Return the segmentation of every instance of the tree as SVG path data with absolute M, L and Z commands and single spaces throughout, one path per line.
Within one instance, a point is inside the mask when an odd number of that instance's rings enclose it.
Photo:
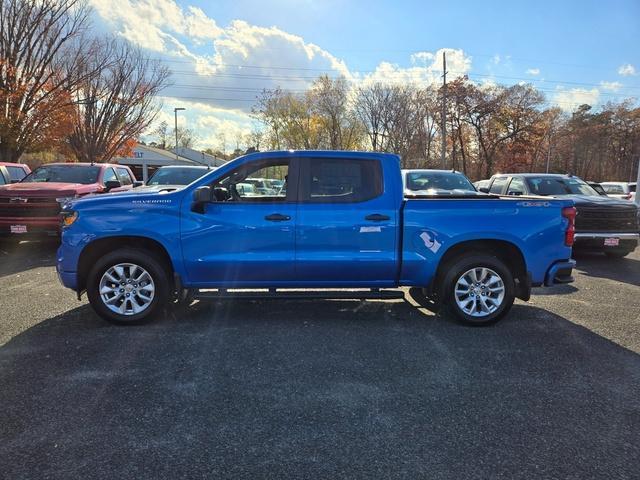
M 157 146 L 162 149 L 167 149 L 168 145 L 170 141 L 170 134 L 168 124 L 166 121 L 162 121 L 158 126 L 153 132 L 153 135 L 158 139 Z
M 72 95 L 79 84 L 94 75 L 103 65 L 93 63 L 91 67 L 86 66 L 86 58 L 96 46 L 84 37 L 88 22 L 88 9 L 83 0 L 0 0 L 0 106 L 0 160 L 17 161 L 26 151 L 35 151 L 61 146 L 73 124 Z
M 95 76 L 86 75 L 84 81 L 80 82 L 75 93 L 77 107 L 73 131 L 68 137 L 69 147 L 78 160 L 87 162 L 106 161 L 118 155 L 129 155 L 139 136 L 150 124 L 158 113 L 160 107 L 156 102 L 156 95 L 166 86 L 169 71 L 157 61 L 153 61 L 144 55 L 141 50 L 124 40 L 114 39 L 107 39 L 98 42 L 98 46 L 83 66 L 87 71 L 99 71 Z M 98 69 L 101 64 L 105 68 Z

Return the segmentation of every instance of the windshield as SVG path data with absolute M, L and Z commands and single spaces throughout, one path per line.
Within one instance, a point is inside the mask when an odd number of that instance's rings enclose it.
M 578 195 L 599 196 L 599 193 L 586 183 L 578 178 L 548 177 L 535 177 L 526 179 L 532 194 L 536 195 L 549 196 Z
M 412 191 L 416 191 L 433 189 L 444 190 L 458 190 L 475 191 L 475 189 L 469 180 L 462 174 L 454 172 L 408 172 L 406 175 L 406 188 Z
M 47 165 L 39 167 L 24 178 L 21 183 L 40 182 L 54 182 L 67 183 L 88 184 L 97 183 L 100 170 L 100 166 L 80 166 L 79 165 Z
M 186 167 L 184 168 L 160 168 L 154 173 L 147 183 L 147 185 L 187 185 L 198 179 L 207 172 L 206 170 L 197 168 L 190 168 Z

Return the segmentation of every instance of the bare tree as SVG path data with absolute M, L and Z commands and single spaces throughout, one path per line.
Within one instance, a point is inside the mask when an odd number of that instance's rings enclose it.
M 0 158 L 14 162 L 24 153 L 53 147 L 61 144 L 72 127 L 72 112 L 71 95 L 80 83 L 93 76 L 103 66 L 94 64 L 90 69 L 86 65 L 86 57 L 94 45 L 83 37 L 88 24 L 88 9 L 84 0 L 0 0 L 0 126 Z
M 168 124 L 166 121 L 162 121 L 158 126 L 153 132 L 153 134 L 158 140 L 158 146 L 163 149 L 166 149 L 169 144 L 170 140 L 170 134 Z
M 80 161 L 107 161 L 116 155 L 128 154 L 139 136 L 150 124 L 158 113 L 160 106 L 156 101 L 156 96 L 167 84 L 169 71 L 157 61 L 153 61 L 144 55 L 140 49 L 123 40 L 111 38 L 99 41 L 99 47 L 87 60 L 84 67 L 88 71 L 95 71 L 98 66 L 104 65 L 97 75 L 87 76 L 79 84 L 75 94 L 77 106 L 74 129 L 68 139 L 70 149 Z

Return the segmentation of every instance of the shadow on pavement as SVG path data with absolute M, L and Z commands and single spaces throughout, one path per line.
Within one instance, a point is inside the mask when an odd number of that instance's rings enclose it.
M 622 258 L 610 258 L 600 254 L 592 254 L 582 253 L 575 256 L 577 264 L 576 269 L 589 276 L 603 278 L 633 285 L 640 286 L 640 260 L 628 257 Z
M 21 273 L 34 268 L 55 266 L 56 260 L 56 252 L 60 242 L 56 238 L 50 240 L 19 242 L 0 242 L 0 277 Z
M 490 328 L 467 328 L 404 302 L 304 301 L 226 301 L 198 303 L 144 326 L 117 327 L 101 321 L 86 305 L 40 323 L 0 347 L 0 458 L 6 478 L 192 478 L 196 477 L 449 478 L 630 478 L 637 474 L 640 455 L 637 439 L 640 356 L 543 309 L 517 304 L 506 319 Z

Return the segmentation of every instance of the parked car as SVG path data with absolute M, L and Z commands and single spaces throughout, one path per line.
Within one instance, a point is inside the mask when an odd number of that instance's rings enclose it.
M 19 182 L 0 187 L 0 238 L 20 238 L 58 235 L 60 230 L 60 213 L 61 205 L 75 198 L 97 193 L 112 192 L 131 189 L 135 178 L 129 167 L 107 164 L 71 163 L 54 163 L 43 165 L 30 173 Z
M 636 192 L 636 182 L 601 182 L 601 184 L 608 196 L 622 199 L 634 201 Z
M 600 195 L 604 196 L 608 196 L 606 192 L 600 183 L 591 181 L 587 181 L 586 183 L 590 186 Z
M 529 299 L 531 287 L 570 282 L 574 262 L 571 258 L 575 212 L 571 199 L 535 201 L 484 195 L 458 199 L 445 195 L 414 199 L 404 199 L 399 157 L 393 154 L 326 151 L 258 152 L 237 158 L 182 189 L 167 193 L 136 192 L 80 199 L 64 205 L 62 242 L 57 255 L 57 270 L 61 283 L 81 296 L 85 291 L 94 310 L 105 319 L 121 324 L 150 319 L 173 297 L 219 298 L 225 295 L 277 295 L 332 298 L 402 298 L 403 292 L 380 289 L 404 286 L 423 287 L 426 295 L 448 306 L 459 319 L 472 324 L 488 324 L 507 314 L 515 298 Z M 276 167 L 287 179 L 286 195 L 240 196 L 237 187 L 250 178 L 262 178 Z M 229 292 L 227 289 L 263 289 L 268 292 Z M 283 288 L 305 288 L 304 292 L 278 291 Z M 308 290 L 349 288 L 349 291 Z
M 412 196 L 447 195 L 474 195 L 478 193 L 470 180 L 463 173 L 453 170 L 417 169 L 402 170 L 403 186 L 405 195 Z
M 14 163 L 4 162 L 0 162 L 0 186 L 12 183 L 16 183 L 20 181 L 27 175 L 31 172 L 30 168 L 25 164 Z
M 145 184 L 150 187 L 176 188 L 180 188 L 193 182 L 211 170 L 211 168 L 206 166 L 198 166 L 181 165 L 177 166 L 165 166 L 157 169 Z
M 535 195 L 559 198 L 565 198 L 573 200 L 577 209 L 576 229 L 574 250 L 587 250 L 603 252 L 612 257 L 624 257 L 636 248 L 639 239 L 638 210 L 635 204 L 624 200 L 602 196 L 584 181 L 574 176 L 554 174 L 500 174 L 492 177 L 489 191 L 496 194 L 517 196 L 522 195 Z

